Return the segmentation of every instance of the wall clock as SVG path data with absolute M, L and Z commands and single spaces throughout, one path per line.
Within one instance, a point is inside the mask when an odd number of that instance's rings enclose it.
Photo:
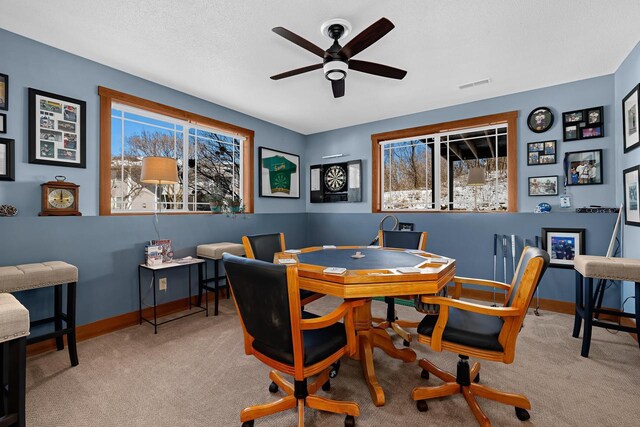
M 38 216 L 81 216 L 78 207 L 79 185 L 70 182 L 66 182 L 66 177 L 62 176 L 55 176 L 56 180 L 41 184 L 42 201 L 42 209 Z
M 550 108 L 546 107 L 539 107 L 532 110 L 527 119 L 527 123 L 530 130 L 536 133 L 541 133 L 546 131 L 552 126 L 554 121 L 554 117 L 552 112 Z

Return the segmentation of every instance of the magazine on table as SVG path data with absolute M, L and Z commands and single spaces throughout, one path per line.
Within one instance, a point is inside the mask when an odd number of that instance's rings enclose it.
M 174 256 L 170 239 L 159 239 L 155 240 L 151 240 L 149 245 L 161 247 L 162 261 L 166 263 L 172 261 Z

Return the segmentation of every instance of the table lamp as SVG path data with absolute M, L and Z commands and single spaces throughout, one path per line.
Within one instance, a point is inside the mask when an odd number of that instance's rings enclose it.
M 477 201 L 477 187 L 485 185 L 486 181 L 485 180 L 485 171 L 483 167 L 472 167 L 469 171 L 467 186 L 474 186 L 474 210 L 478 212 Z
M 142 161 L 141 182 L 149 184 L 155 184 L 155 191 L 154 191 L 156 202 L 155 201 L 154 218 L 155 218 L 154 225 L 159 239 L 159 232 L 157 228 L 158 219 L 157 215 L 158 211 L 158 200 L 157 191 L 158 185 L 175 184 L 178 182 L 178 178 L 177 163 L 175 159 L 166 157 L 144 157 Z

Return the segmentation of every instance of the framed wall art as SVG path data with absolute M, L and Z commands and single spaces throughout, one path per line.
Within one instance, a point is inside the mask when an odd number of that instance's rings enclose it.
M 552 175 L 550 176 L 545 176 L 529 177 L 528 184 L 529 196 L 558 196 L 558 175 Z
M 605 136 L 604 127 L 603 106 L 599 106 L 580 110 L 576 110 L 567 112 L 563 112 L 563 141 L 570 141 L 584 139 L 597 138 Z
M 576 229 L 570 228 L 566 229 L 558 228 L 542 228 L 542 248 L 548 252 L 550 256 L 550 267 L 573 269 L 575 256 L 585 254 L 585 229 Z
M 554 121 L 554 117 L 552 112 L 550 108 L 546 107 L 539 107 L 532 110 L 527 119 L 527 123 L 530 130 L 536 133 L 541 133 L 546 131 L 552 126 Z
M 5 74 L 0 74 L 0 110 L 7 111 L 9 106 L 9 76 Z
M 623 121 L 623 130 L 624 152 L 626 153 L 631 150 L 638 147 L 640 144 L 640 131 L 638 127 L 638 116 L 639 110 L 638 106 L 640 85 L 636 85 L 631 91 L 622 101 Z
M 552 140 L 548 141 L 527 143 L 527 165 L 531 166 L 532 165 L 555 164 L 557 162 L 556 153 L 556 140 Z
M 67 97 L 29 88 L 29 163 L 82 168 L 86 168 L 86 102 Z
M 263 147 L 259 147 L 259 169 L 260 167 L 259 179 L 260 197 L 291 198 L 300 198 L 300 159 L 298 155 L 279 151 Z
M 640 204 L 638 199 L 639 193 L 639 182 L 640 166 L 635 166 L 624 170 L 623 175 L 624 196 L 625 214 L 625 224 L 628 225 L 640 226 Z
M 6 114 L 0 114 L 0 133 L 7 133 L 7 118 Z
M 15 170 L 14 147 L 14 140 L 10 139 L 0 138 L 0 180 L 9 181 L 15 181 Z
M 589 150 L 565 153 L 564 166 L 567 185 L 586 185 L 603 184 L 603 172 L 602 149 Z

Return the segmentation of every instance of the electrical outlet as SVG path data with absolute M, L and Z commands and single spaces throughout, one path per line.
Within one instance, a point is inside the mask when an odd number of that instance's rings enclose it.
M 166 291 L 167 287 L 167 278 L 160 278 L 159 281 L 159 290 L 163 290 Z

